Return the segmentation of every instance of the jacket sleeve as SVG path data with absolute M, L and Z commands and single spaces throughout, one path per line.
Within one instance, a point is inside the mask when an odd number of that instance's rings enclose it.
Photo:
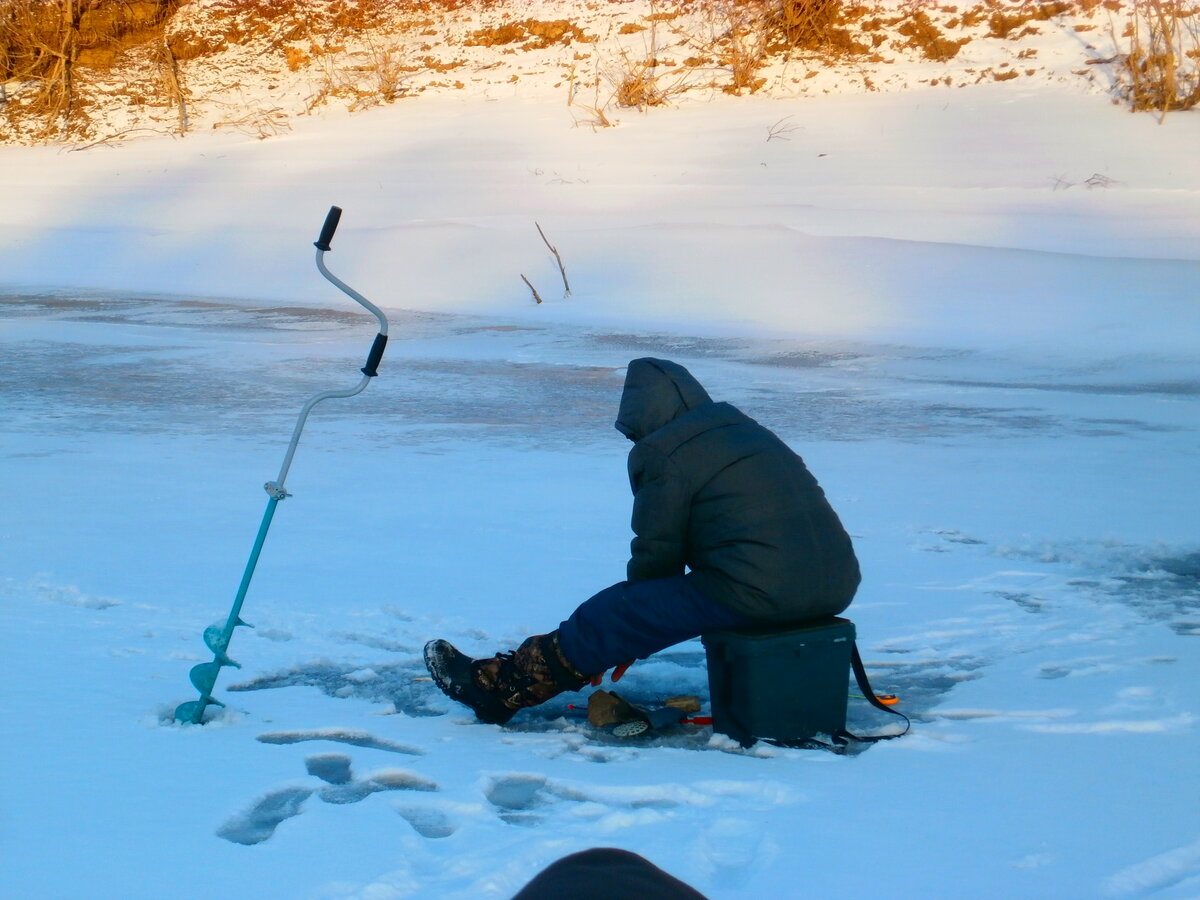
M 627 566 L 627 579 L 632 582 L 683 574 L 686 558 L 686 541 L 691 503 L 691 492 L 686 479 L 668 456 L 648 446 L 638 445 L 629 456 L 629 473 L 634 496 L 631 526 L 635 536 L 631 543 L 631 557 Z

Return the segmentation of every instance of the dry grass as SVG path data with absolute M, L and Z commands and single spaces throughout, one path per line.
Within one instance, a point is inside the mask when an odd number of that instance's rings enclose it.
M 232 130 L 261 140 L 288 132 L 290 128 L 286 114 L 280 108 L 254 109 L 234 119 L 224 119 L 213 124 L 213 128 L 219 130 Z
M 750 56 L 760 55 L 764 61 L 771 56 L 799 51 L 819 54 L 829 59 L 870 53 L 876 44 L 863 34 L 863 22 L 875 9 L 874 0 L 869 3 L 862 0 L 683 0 L 682 6 L 707 13 L 712 21 L 725 24 L 716 43 L 727 45 L 741 41 Z
M 766 84 L 766 78 L 759 75 L 759 71 L 765 64 L 768 58 L 766 37 L 761 33 L 748 28 L 735 28 L 730 32 L 727 50 L 721 61 L 728 67 L 730 74 L 730 83 L 723 87 L 724 92 L 739 95 L 745 91 L 753 94 Z
M 545 21 L 532 19 L 479 28 L 463 43 L 467 46 L 477 46 L 492 47 L 519 44 L 521 50 L 539 50 L 558 44 L 566 45 L 573 42 L 593 43 L 597 38 L 588 35 L 577 26 L 566 20 Z
M 580 110 L 587 114 L 587 118 L 583 120 L 576 118 L 576 125 L 585 124 L 594 129 L 612 127 L 618 123 L 607 114 L 609 103 L 601 99 L 601 87 L 605 80 L 597 71 L 586 83 L 581 84 L 578 78 L 576 64 L 571 64 L 567 76 L 568 89 L 567 106 L 573 110 Z M 580 99 L 580 88 L 592 90 L 593 96 L 590 102 Z
M 866 9 L 865 5 L 834 0 L 770 0 L 762 4 L 766 10 L 765 21 L 788 48 L 835 53 L 867 53 L 870 48 L 855 37 L 849 27 Z
M 161 74 L 161 83 L 162 89 L 168 101 L 178 109 L 178 132 L 182 134 L 187 132 L 189 126 L 187 102 L 187 96 L 181 81 L 178 63 L 164 37 L 158 48 L 157 61 Z
M 729 81 L 720 88 L 725 92 L 736 95 L 746 92 L 754 93 L 767 82 L 759 73 L 771 57 L 772 26 L 762 5 L 748 4 L 739 0 L 712 0 L 707 9 L 709 43 L 695 45 L 699 55 L 691 59 L 697 66 L 704 66 L 712 59 L 729 74 Z
M 606 73 L 606 77 L 613 87 L 613 101 L 618 107 L 643 109 L 665 104 L 671 95 L 660 86 L 656 59 L 652 54 L 647 56 L 638 56 L 623 50 L 614 66 Z
M 88 79 L 88 70 L 111 68 L 122 51 L 161 37 L 163 25 L 177 6 L 176 0 L 145 0 L 117 3 L 110 0 L 0 0 L 0 83 L 16 82 L 30 87 L 16 100 L 10 99 L 6 88 L 3 112 L 7 119 L 34 120 L 33 134 L 43 138 L 85 133 L 89 123 L 87 98 L 80 92 L 80 84 Z M 169 76 L 165 76 L 161 87 L 169 92 Z
M 1135 14 L 1125 35 L 1128 40 L 1128 51 L 1121 63 L 1127 96 L 1133 110 L 1158 112 L 1163 117 L 1169 112 L 1191 109 L 1200 104 L 1200 5 L 1179 0 L 1138 0 Z
M 643 42 L 640 50 L 621 49 L 616 59 L 609 64 L 603 76 L 612 86 L 612 102 L 621 107 L 642 110 L 667 104 L 672 98 L 685 92 L 690 88 L 690 70 L 662 57 L 660 45 L 659 30 L 661 23 L 669 22 L 673 14 L 653 13 L 648 17 L 649 23 L 646 29 L 636 32 Z
M 937 27 L 924 11 L 917 11 L 898 26 L 897 32 L 908 39 L 903 46 L 919 51 L 924 58 L 936 62 L 946 62 L 956 57 L 962 47 L 970 41 L 966 38 L 952 39 L 947 37 L 944 31 Z

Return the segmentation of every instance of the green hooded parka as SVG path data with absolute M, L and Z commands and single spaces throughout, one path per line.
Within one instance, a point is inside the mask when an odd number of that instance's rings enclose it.
M 860 582 L 860 569 L 849 537 L 818 484 L 801 459 L 781 439 L 730 404 L 715 402 L 684 366 L 663 359 L 641 358 L 630 362 L 615 427 L 635 443 L 628 460 L 630 481 L 634 496 L 631 553 L 626 575 L 631 582 L 689 573 L 687 577 L 702 594 L 736 612 L 761 622 L 793 622 L 839 614 L 849 605 Z

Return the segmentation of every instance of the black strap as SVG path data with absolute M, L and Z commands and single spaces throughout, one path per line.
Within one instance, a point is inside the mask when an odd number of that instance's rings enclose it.
M 766 738 L 761 740 L 765 743 L 782 748 L 793 749 L 814 749 L 825 750 L 838 755 L 847 755 L 850 748 L 848 737 L 848 732 L 842 732 L 834 736 L 832 742 L 828 743 L 815 738 L 782 740 Z
M 898 716 L 904 720 L 905 724 L 903 731 L 893 734 L 859 736 L 845 729 L 832 736 L 832 744 L 811 738 L 802 740 L 786 740 L 764 739 L 768 744 L 794 749 L 824 749 L 844 756 L 849 750 L 851 741 L 862 744 L 869 744 L 898 738 L 908 733 L 911 727 L 911 723 L 907 716 L 879 700 L 871 686 L 856 643 L 852 641 L 851 648 L 851 667 L 858 685 L 864 698 L 873 706 L 885 712 Z
M 866 737 L 858 737 L 846 732 L 852 739 L 864 742 L 876 742 L 900 737 L 907 733 L 911 727 L 911 723 L 907 716 L 881 701 L 872 689 L 856 643 L 852 642 L 851 653 L 851 665 L 857 683 L 865 699 L 873 706 L 883 711 L 898 716 L 904 720 L 905 726 L 902 732 L 895 734 Z

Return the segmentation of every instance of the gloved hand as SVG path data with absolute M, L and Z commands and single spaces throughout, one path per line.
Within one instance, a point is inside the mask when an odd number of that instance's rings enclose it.
M 619 681 L 624 675 L 629 667 L 633 665 L 634 661 L 630 661 L 616 666 L 612 671 L 611 681 L 614 683 Z M 602 684 L 605 672 L 601 672 L 600 674 L 593 676 L 589 683 L 593 686 L 598 686 Z

